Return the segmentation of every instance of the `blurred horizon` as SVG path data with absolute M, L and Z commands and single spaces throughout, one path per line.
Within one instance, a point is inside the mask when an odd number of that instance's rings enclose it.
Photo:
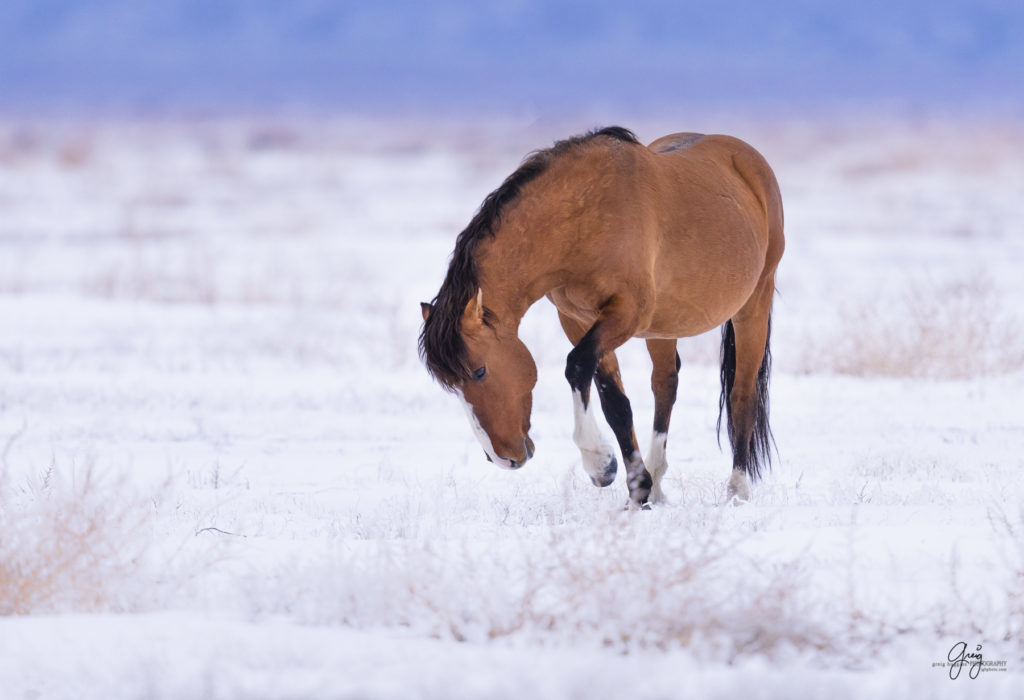
M 236 0 L 155 0 L 141 4 L 116 0 L 6 0 L 0 12 L 0 112 L 43 111 L 75 114 L 102 111 L 154 112 L 195 109 L 256 112 L 301 109 L 349 112 L 573 112 L 598 107 L 642 108 L 652 106 L 826 108 L 837 105 L 883 105 L 930 111 L 1024 111 L 1024 3 L 1001 0 L 922 0 L 828 4 L 807 0 L 741 1 L 716 4 L 651 0 L 641 2 L 509 0 L 482 6 L 460 0 L 368 2 Z

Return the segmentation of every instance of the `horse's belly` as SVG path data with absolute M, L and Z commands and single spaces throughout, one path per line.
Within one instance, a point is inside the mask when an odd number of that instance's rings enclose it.
M 674 296 L 670 298 L 659 298 L 649 323 L 637 336 L 647 338 L 676 338 L 696 336 L 718 327 L 733 316 L 746 299 L 731 295 L 729 300 Z
M 765 251 L 756 234 L 752 233 L 747 237 L 731 237 L 727 245 L 716 251 L 714 247 L 685 246 L 676 251 L 664 250 L 658 261 L 655 283 L 655 308 L 648 326 L 644 331 L 644 337 L 686 337 L 698 335 L 721 325 L 739 311 L 752 294 L 763 271 Z
M 636 335 L 648 339 L 662 338 L 666 339 L 688 337 L 699 335 L 720 326 L 733 315 L 729 313 L 716 313 L 697 306 L 678 308 L 674 312 L 664 311 L 656 311 L 655 315 L 648 327 Z

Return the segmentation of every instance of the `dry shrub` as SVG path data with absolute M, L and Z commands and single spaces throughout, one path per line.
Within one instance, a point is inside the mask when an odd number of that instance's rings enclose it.
M 750 534 L 723 533 L 717 524 L 726 515 L 687 518 L 664 539 L 661 527 L 652 532 L 644 514 L 627 513 L 585 528 L 579 523 L 543 526 L 520 539 L 457 541 L 439 539 L 376 541 L 342 553 L 335 561 L 288 568 L 288 575 L 261 577 L 247 585 L 257 615 L 287 613 L 314 624 L 335 623 L 361 628 L 408 628 L 420 634 L 475 643 L 504 639 L 512 643 L 599 646 L 629 651 L 686 647 L 699 657 L 716 659 L 782 653 L 792 649 L 827 649 L 844 632 L 842 615 L 822 614 L 818 608 L 831 602 L 811 593 L 806 567 L 796 560 L 770 563 L 747 555 L 736 543 Z M 266 587 L 268 577 L 288 585 L 275 593 Z
M 1014 371 L 1024 367 L 1024 334 L 1019 321 L 1005 310 L 992 283 L 979 275 L 970 280 L 936 285 L 918 281 L 910 283 L 900 297 L 892 301 L 882 300 L 839 308 L 840 334 L 824 341 L 812 340 L 806 344 L 805 365 L 810 369 L 862 376 L 883 376 L 946 379 L 963 379 Z
M 1021 507 L 1015 517 L 999 509 L 990 510 L 989 519 L 999 545 L 999 552 L 1009 579 L 1006 594 L 1006 624 L 1005 639 L 1017 641 L 1020 652 L 1024 656 L 1024 507 Z
M 52 466 L 37 480 L 15 488 L 5 469 L 0 476 L 0 615 L 78 611 L 123 610 L 130 583 L 139 574 L 143 557 L 149 546 L 149 522 L 152 511 L 127 492 L 122 481 L 101 479 L 91 465 L 68 475 Z
M 155 254 L 148 250 L 145 244 L 137 238 L 127 244 L 133 253 L 130 259 L 116 262 L 97 270 L 81 282 L 79 288 L 83 295 L 105 299 L 123 299 L 153 301 L 164 303 L 189 303 L 212 305 L 223 299 L 215 280 L 215 271 L 212 257 L 204 251 L 194 250 L 182 259 L 169 259 Z M 144 234 L 128 233 L 129 237 Z
M 797 595 L 805 586 L 802 567 L 795 561 L 768 564 L 745 555 L 739 546 L 742 535 L 721 533 L 718 526 L 720 515 L 685 534 L 666 540 L 651 539 L 635 524 L 623 519 L 597 537 L 582 535 L 571 528 L 548 531 L 546 542 L 523 549 L 521 570 L 528 578 L 517 601 L 493 611 L 487 629 L 489 637 L 507 636 L 523 629 L 550 631 L 578 640 L 587 640 L 622 649 L 684 647 L 719 658 L 750 654 L 770 654 L 781 646 L 824 648 L 830 635 L 810 621 L 817 617 L 807 614 L 810 601 Z M 488 562 L 501 572 L 504 561 Z M 492 583 L 501 586 L 500 575 Z

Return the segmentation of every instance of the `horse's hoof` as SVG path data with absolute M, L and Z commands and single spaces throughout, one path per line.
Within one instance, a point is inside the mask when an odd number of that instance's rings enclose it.
M 628 511 L 648 511 L 652 510 L 652 506 L 650 500 L 644 500 L 639 503 L 631 498 L 630 498 L 623 510 Z
M 664 503 L 666 500 L 665 496 L 659 484 L 655 484 L 651 490 L 648 502 L 652 504 L 657 504 Z
M 727 503 L 734 505 L 741 505 L 749 502 L 751 493 L 750 488 L 750 482 L 745 472 L 741 470 L 734 470 L 728 484 L 727 493 Z
M 614 482 L 617 472 L 617 460 L 614 454 L 602 456 L 604 460 L 603 465 L 599 470 L 586 469 L 593 484 L 598 487 L 606 487 L 610 485 Z M 588 465 L 584 462 L 585 469 Z

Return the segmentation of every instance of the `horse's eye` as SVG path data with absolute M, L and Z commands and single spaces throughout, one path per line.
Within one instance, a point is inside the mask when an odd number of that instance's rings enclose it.
M 472 377 L 474 381 L 478 381 L 484 378 L 486 374 L 486 366 L 482 366 L 472 372 Z

